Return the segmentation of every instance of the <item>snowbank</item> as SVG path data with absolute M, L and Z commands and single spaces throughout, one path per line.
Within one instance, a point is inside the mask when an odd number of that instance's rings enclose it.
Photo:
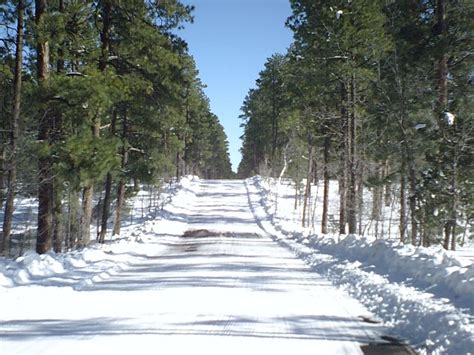
M 416 247 L 391 240 L 371 240 L 356 235 L 343 236 L 329 235 L 321 237 L 316 234 L 308 235 L 308 231 L 300 227 L 297 233 L 294 223 L 289 226 L 276 222 L 275 227 L 287 236 L 328 254 L 352 261 L 358 261 L 367 266 L 376 266 L 378 271 L 389 275 L 394 280 L 401 281 L 403 280 L 422 288 L 429 289 L 433 292 L 438 291 L 445 297 L 449 298 L 457 303 L 474 310 L 474 264 L 468 264 L 450 252 L 445 251 L 442 247 Z M 255 184 L 261 196 L 261 202 L 267 213 L 271 214 L 275 210 L 269 195 L 273 192 L 270 187 L 260 176 L 249 179 L 250 183 Z
M 137 217 L 137 224 L 122 228 L 122 233 L 111 241 L 104 244 L 93 243 L 84 249 L 57 254 L 52 251 L 46 254 L 40 255 L 33 251 L 27 251 L 24 255 L 13 260 L 0 257 L 0 287 L 10 287 L 37 284 L 48 286 L 61 286 L 68 285 L 78 290 L 91 286 L 97 281 L 108 278 L 126 268 L 129 255 L 147 257 L 150 253 L 157 254 L 163 246 L 157 245 L 150 247 L 146 242 L 153 238 L 147 235 L 155 235 L 161 231 L 182 234 L 186 228 L 185 218 L 179 223 L 180 216 L 176 213 L 179 205 L 185 205 L 182 201 L 192 199 L 195 195 L 197 177 L 188 176 L 182 178 L 179 182 L 171 185 L 160 195 L 162 210 L 157 217 L 143 222 Z M 142 196 L 138 194 L 132 204 L 136 205 Z
M 281 244 L 291 249 L 310 264 L 314 270 L 325 276 L 335 284 L 339 285 L 360 301 L 383 322 L 391 327 L 402 339 L 406 339 L 422 354 L 472 354 L 474 347 L 474 330 L 472 324 L 472 313 L 474 309 L 474 269 L 472 264 L 466 266 L 455 256 L 437 247 L 430 248 L 416 247 L 386 240 L 370 240 L 356 236 L 328 236 L 320 237 L 305 230 L 290 221 L 285 223 L 284 219 L 276 218 L 272 186 L 259 177 L 246 180 L 249 196 L 255 196 L 250 202 L 255 216 L 261 226 Z M 280 197 L 278 204 L 293 204 L 291 200 L 286 201 Z

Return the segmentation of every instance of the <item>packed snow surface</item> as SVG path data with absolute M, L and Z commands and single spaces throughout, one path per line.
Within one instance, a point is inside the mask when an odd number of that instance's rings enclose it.
M 102 245 L 94 244 L 82 250 L 59 254 L 36 255 L 30 252 L 15 260 L 0 259 L 0 297 L 3 305 L 0 314 L 0 354 L 83 354 L 87 353 L 142 354 L 245 354 L 360 354 L 362 344 L 385 342 L 381 337 L 390 336 L 408 341 L 422 353 L 445 354 L 469 354 L 474 348 L 472 325 L 472 276 L 470 267 L 457 264 L 437 251 L 414 250 L 408 257 L 401 246 L 386 244 L 375 244 L 352 236 L 341 240 L 298 232 L 294 226 L 274 219 L 274 207 L 261 177 L 242 181 L 213 181 L 185 178 L 158 216 L 125 228 L 121 236 Z M 425 268 L 408 274 L 405 267 Z M 436 275 L 423 279 L 422 273 L 435 271 Z M 441 277 L 437 268 L 445 269 L 446 278 Z M 457 278 L 447 281 L 453 273 Z
M 132 353 L 196 353 L 200 354 L 245 353 L 314 353 L 315 348 L 325 353 L 360 354 L 360 344 L 380 341 L 380 336 L 388 333 L 384 326 L 362 322 L 372 316 L 365 307 L 316 273 L 289 250 L 278 245 L 259 228 L 249 207 L 247 191 L 243 182 L 185 181 L 181 190 L 166 208 L 164 218 L 146 222 L 115 242 L 61 255 L 50 254 L 41 256 L 31 253 L 4 265 L 1 299 L 9 307 L 2 308 L 0 327 L 0 354 L 70 354 L 103 353 L 127 354 Z

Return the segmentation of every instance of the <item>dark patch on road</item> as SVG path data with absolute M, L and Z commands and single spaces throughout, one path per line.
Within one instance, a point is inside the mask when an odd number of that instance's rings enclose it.
M 181 237 L 186 238 L 198 238 L 215 237 L 238 238 L 259 238 L 259 235 L 254 233 L 247 233 L 225 232 L 215 231 L 204 229 L 190 229 L 185 232 Z
M 371 324 L 380 324 L 381 322 L 381 321 L 366 317 L 367 316 L 359 316 L 359 317 L 363 322 Z
M 198 229 L 194 230 L 187 230 L 182 236 L 182 237 L 187 238 L 196 238 L 211 237 L 220 236 L 223 234 L 221 233 L 215 232 L 204 229 Z
M 361 345 L 361 349 L 364 355 L 416 355 L 417 353 L 408 345 L 402 342 L 397 339 L 390 336 L 382 336 L 381 338 L 384 342 L 378 342 Z

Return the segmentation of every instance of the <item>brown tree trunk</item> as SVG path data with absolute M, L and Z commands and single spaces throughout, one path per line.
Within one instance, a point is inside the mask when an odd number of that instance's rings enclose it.
M 176 154 L 176 179 L 178 182 L 181 175 L 180 167 L 180 163 L 181 159 L 180 154 L 178 151 Z
M 99 237 L 99 243 L 105 243 L 105 238 L 107 231 L 107 222 L 109 217 L 110 211 L 111 196 L 112 182 L 112 175 L 110 171 L 106 176 L 105 187 L 105 191 L 103 203 L 103 207 L 101 221 L 101 227 Z M 115 129 L 117 116 L 117 112 L 115 109 L 112 114 L 111 131 L 112 136 L 115 136 Z
M 0 253 L 9 252 L 10 244 L 9 246 L 14 206 L 14 200 L 17 182 L 17 147 L 19 132 L 19 124 L 21 104 L 22 70 L 24 22 L 24 4 L 23 0 L 19 0 L 17 7 L 17 28 L 16 47 L 15 60 L 14 83 L 13 106 L 13 111 L 11 129 L 11 140 L 10 138 L 11 152 L 8 161 L 7 193 L 3 224 L 3 230 L 2 241 L 0 245 Z
M 448 103 L 448 67 L 447 38 L 446 5 L 446 0 L 437 0 L 436 11 L 437 21 L 435 34 L 441 37 L 439 43 L 439 48 L 437 62 L 436 77 L 437 99 L 435 116 L 439 119 L 441 129 L 444 125 L 442 121 L 444 111 Z
M 99 71 L 105 72 L 107 68 L 107 62 L 110 51 L 110 35 L 111 19 L 112 3 L 109 1 L 103 1 L 102 16 L 103 26 L 100 34 L 101 42 L 101 56 L 99 62 Z M 106 176 L 105 187 L 105 192 L 102 211 L 100 232 L 99 237 L 99 243 L 104 243 L 107 230 L 107 223 L 110 211 L 112 180 L 112 175 L 109 171 Z M 117 113 L 115 109 L 112 113 L 111 129 L 110 132 L 113 137 L 115 134 L 115 128 Z
M 330 139 L 327 134 L 324 140 L 324 148 L 323 157 L 324 161 L 323 170 L 324 188 L 323 195 L 323 208 L 322 215 L 321 234 L 328 234 L 328 221 L 329 199 L 329 165 L 330 143 Z
M 452 196 L 451 197 L 451 207 L 450 205 L 451 211 L 450 221 L 451 231 L 451 250 L 456 250 L 456 237 L 457 215 L 458 198 L 457 189 L 457 157 L 454 157 L 452 164 L 452 168 L 451 185 L 450 187 Z
M 384 164 L 383 165 L 382 178 L 384 181 L 384 203 L 385 207 L 389 207 L 391 206 L 392 196 L 391 187 L 391 183 L 390 179 L 386 178 L 390 175 L 390 169 L 388 164 L 388 160 L 385 160 Z
M 6 153 L 6 149 L 8 142 L 7 130 L 10 128 L 6 126 L 7 122 L 3 118 L 0 122 L 0 129 L 5 131 L 3 132 L 0 131 L 0 189 L 0 208 L 3 208 L 4 200 L 5 202 L 7 188 L 6 187 L 7 160 Z M 8 117 L 8 109 L 9 103 L 7 99 L 6 85 L 0 88 L 0 117 Z
M 79 204 L 79 195 L 76 191 L 68 190 L 68 224 L 67 231 L 66 235 L 67 235 L 66 245 L 67 249 L 71 249 L 75 247 L 78 242 L 80 238 L 80 229 L 78 221 L 79 221 L 78 214 L 80 202 Z
M 53 205 L 53 236 L 52 234 L 53 242 L 53 248 L 56 253 L 60 253 L 62 251 L 63 237 L 64 232 L 63 229 L 63 224 L 61 220 L 62 218 L 62 189 L 55 183 L 53 190 L 54 190 Z
M 402 159 L 402 168 L 400 174 L 400 222 L 399 226 L 400 242 L 403 243 L 405 242 L 405 238 L 407 226 L 406 207 L 406 187 L 405 166 L 404 159 Z
M 5 179 L 6 157 L 6 149 L 5 144 L 3 141 L 0 144 L 0 208 L 3 208 L 3 206 L 5 199 L 6 195 L 6 191 L 7 189 L 5 185 L 6 181 Z M 2 136 L 2 140 L 3 140 L 3 134 Z
M 90 226 L 92 222 L 93 202 L 94 189 L 94 185 L 91 183 L 83 189 L 83 197 L 82 206 L 83 212 L 81 220 L 81 232 L 79 240 L 79 246 L 84 246 L 90 243 Z M 100 135 L 100 123 L 97 118 L 97 120 L 92 128 L 92 134 L 95 139 L 99 139 Z
M 347 105 L 347 92 L 345 83 L 341 83 L 341 121 L 342 125 L 341 130 L 343 133 L 342 143 L 343 143 L 341 158 L 341 164 L 340 175 L 338 180 L 339 184 L 339 195 L 340 199 L 339 214 L 339 234 L 346 234 L 347 213 L 348 181 L 349 157 L 349 148 L 350 144 L 349 137 L 349 129 L 348 127 L 349 123 Z
M 411 217 L 411 239 L 412 245 L 417 245 L 418 229 L 417 215 L 416 206 L 416 175 L 414 167 L 412 161 L 409 164 L 409 183 L 410 193 L 409 202 Z
M 103 0 L 102 3 L 101 13 L 102 21 L 102 29 L 100 33 L 101 47 L 101 55 L 99 61 L 99 70 L 103 72 L 107 69 L 107 63 L 110 51 L 110 36 L 111 18 L 112 4 L 110 0 Z
M 125 202 L 126 180 L 125 176 L 122 176 L 119 181 L 117 193 L 117 202 L 116 206 L 114 226 L 112 235 L 119 235 L 120 233 L 121 226 L 122 210 Z M 128 129 L 127 124 L 127 118 L 125 114 L 123 117 L 122 136 L 123 142 L 122 155 L 121 168 L 124 175 L 126 167 L 128 161 L 128 149 L 126 145 L 127 139 Z
M 99 243 L 103 243 L 105 242 L 105 238 L 107 231 L 107 223 L 110 212 L 111 193 L 112 183 L 112 176 L 110 172 L 106 175 L 105 187 L 105 191 L 103 203 L 103 207 L 101 219 L 101 227 L 99 237 Z
M 357 186 L 356 141 L 356 89 L 355 79 L 353 74 L 351 81 L 350 102 L 350 113 L 348 121 L 348 133 L 347 131 L 349 145 L 348 154 L 348 166 L 349 172 L 348 176 L 349 180 L 347 205 L 348 215 L 349 234 L 353 234 L 357 233 Z
M 310 142 L 308 149 L 309 154 L 308 161 L 308 166 L 306 183 L 304 199 L 303 204 L 302 225 L 304 227 L 306 227 L 308 221 L 309 224 L 309 221 L 306 215 L 307 213 L 308 204 L 311 194 L 312 173 L 313 153 L 313 148 L 311 143 Z
M 82 247 L 86 245 L 90 242 L 90 234 L 91 232 L 90 227 L 92 219 L 93 201 L 93 185 L 89 185 L 83 189 L 82 210 L 80 236 L 78 241 L 78 245 Z
M 51 248 L 52 230 L 52 195 L 53 191 L 52 178 L 52 162 L 49 156 L 41 154 L 38 160 L 39 166 L 38 207 L 38 221 L 36 251 L 40 254 L 46 253 Z M 45 85 L 49 79 L 49 62 L 50 58 L 49 47 L 49 43 L 39 35 L 37 42 L 37 70 L 39 85 Z M 50 112 L 46 111 L 40 113 L 38 128 L 38 140 L 45 145 L 49 145 L 51 122 Z M 46 0 L 35 0 L 35 8 L 36 24 L 40 29 L 44 22 L 47 6 Z
M 299 181 L 296 181 L 295 179 L 295 187 L 294 204 L 294 210 L 296 211 L 298 207 L 299 188 Z
M 53 177 L 53 196 L 52 200 L 53 206 L 52 210 L 53 230 L 52 235 L 54 251 L 58 253 L 62 251 L 63 235 L 62 210 L 63 208 L 62 201 L 63 190 L 61 180 L 57 177 Z M 63 115 L 59 110 L 54 113 L 54 121 L 52 131 L 52 145 L 61 142 L 63 138 Z M 64 43 L 61 43 L 58 48 L 57 71 L 58 74 L 64 73 L 64 51 L 63 47 Z M 59 0 L 59 12 L 64 13 L 65 9 L 63 0 Z
M 357 205 L 358 227 L 358 234 L 361 235 L 363 234 L 362 226 L 363 226 L 362 220 L 363 216 L 364 198 L 364 187 L 363 182 L 364 170 L 362 164 L 358 170 L 357 189 Z
M 375 172 L 377 184 L 373 189 L 373 194 L 372 215 L 372 219 L 375 220 L 375 229 L 374 233 L 377 240 L 379 236 L 379 222 L 381 221 L 382 207 L 383 186 L 381 185 L 382 181 L 383 173 L 383 165 L 379 162 Z
M 117 204 L 115 213 L 115 217 L 113 230 L 112 235 L 119 235 L 120 233 L 121 228 L 122 212 L 125 199 L 125 182 L 122 178 L 119 182 L 117 192 Z

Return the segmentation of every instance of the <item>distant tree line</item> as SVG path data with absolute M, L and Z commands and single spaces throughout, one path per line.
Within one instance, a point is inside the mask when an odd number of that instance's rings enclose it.
M 212 113 L 193 59 L 187 52 L 187 44 L 175 33 L 183 24 L 192 20 L 192 7 L 183 5 L 179 0 L 126 0 L 2 0 L 0 6 L 0 203 L 4 211 L 0 252 L 8 252 L 13 225 L 12 215 L 15 209 L 15 195 L 38 196 L 37 253 L 44 253 L 54 247 L 55 252 L 89 244 L 93 210 L 99 221 L 98 240 L 104 243 L 108 221 L 114 220 L 113 234 L 119 234 L 125 201 L 139 184 L 154 184 L 186 174 L 194 174 L 209 178 L 227 178 L 232 176 L 226 135 L 216 116 Z
M 474 3 L 470 0 L 395 1 L 385 0 L 291 0 L 292 14 L 285 23 L 294 33 L 294 42 L 286 54 L 269 57 L 255 87 L 248 94 L 242 107 L 243 143 L 239 174 L 244 177 L 259 173 L 277 177 L 284 174 L 294 179 L 297 186 L 304 177 L 308 182 L 322 180 L 324 188 L 323 215 L 320 232 L 328 233 L 328 192 L 330 179 L 338 179 L 340 201 L 338 221 L 340 233 L 362 233 L 361 215 L 364 202 L 363 190 L 369 188 L 372 192 L 372 219 L 380 218 L 383 205 L 396 192 L 400 207 L 400 241 L 426 246 L 439 242 L 447 249 L 455 249 L 458 237 L 472 224 L 474 213 L 474 17 Z M 305 186 L 305 202 L 312 185 Z

